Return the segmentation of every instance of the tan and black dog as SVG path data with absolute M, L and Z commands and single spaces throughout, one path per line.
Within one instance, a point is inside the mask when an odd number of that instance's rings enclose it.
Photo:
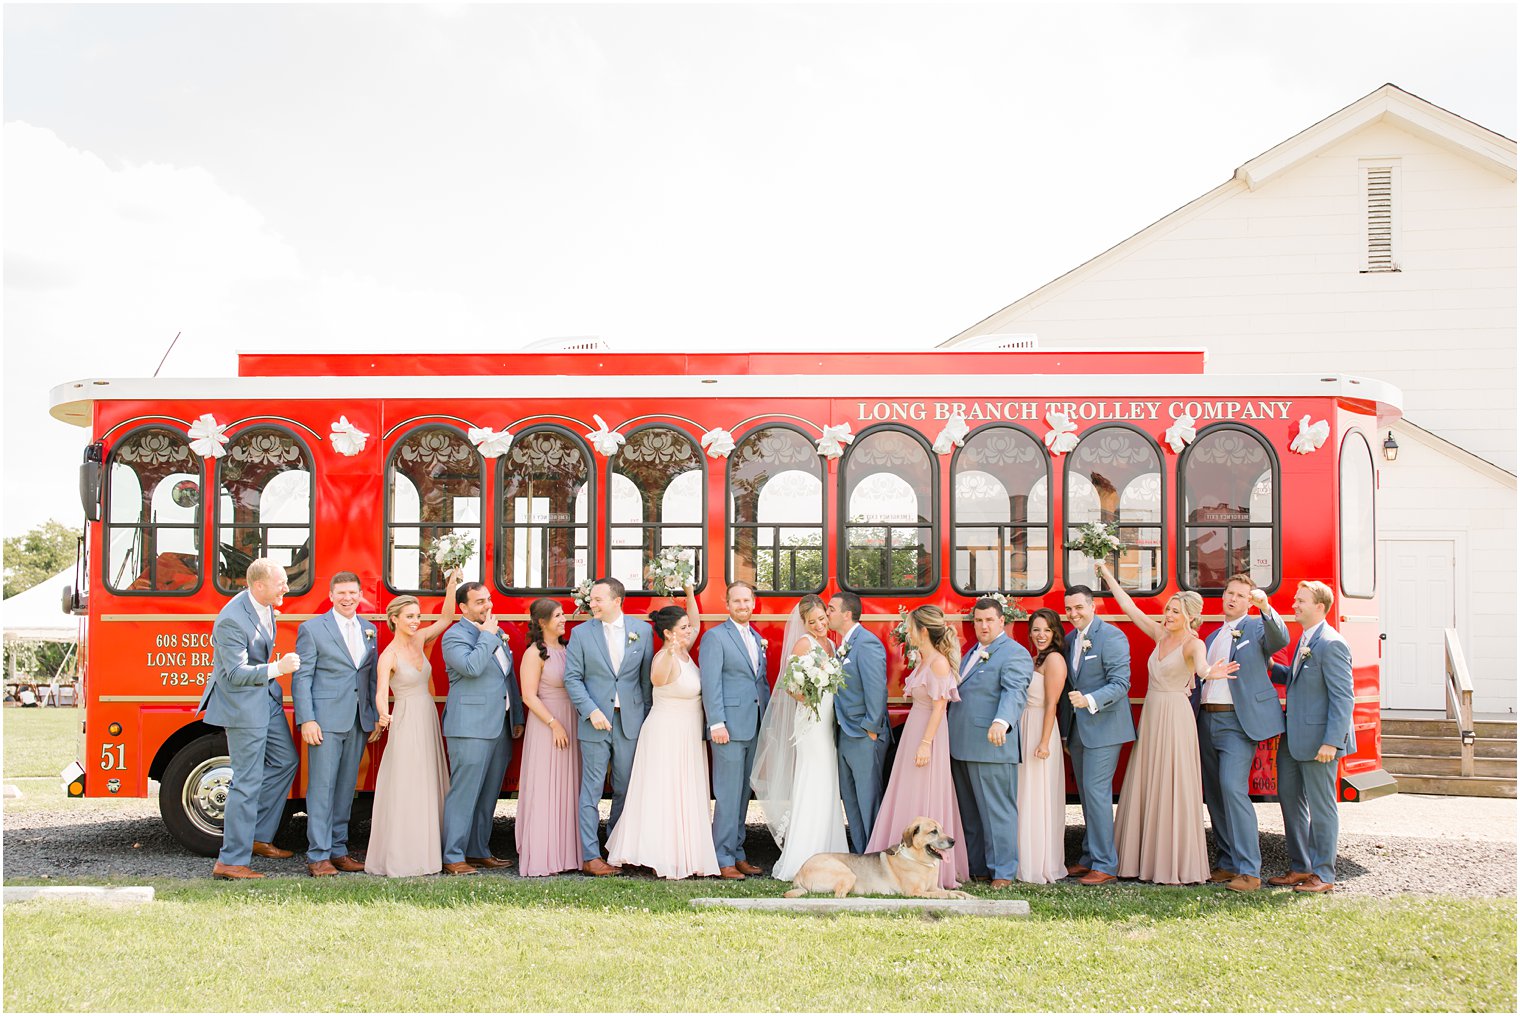
M 790 899 L 812 892 L 829 892 L 835 896 L 884 894 L 923 898 L 972 898 L 969 894 L 956 890 L 946 890 L 939 887 L 939 867 L 943 854 L 955 846 L 955 839 L 945 834 L 938 821 L 920 816 L 904 830 L 901 842 L 888 850 L 862 855 L 843 853 L 819 853 L 806 860 L 793 878 L 793 888 L 784 894 Z

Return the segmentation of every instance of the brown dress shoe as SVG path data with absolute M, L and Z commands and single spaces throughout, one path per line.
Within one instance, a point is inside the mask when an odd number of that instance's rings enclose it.
M 1226 884 L 1226 888 L 1238 892 L 1252 892 L 1260 889 L 1262 884 L 1261 879 L 1247 875 L 1238 875 Z
M 502 868 L 512 868 L 513 862 L 493 856 L 485 857 L 466 857 L 467 862 L 479 868 L 495 869 Z
M 1216 868 L 1211 871 L 1208 881 L 1212 883 L 1227 883 L 1238 877 L 1238 873 L 1233 872 L 1220 868 Z
M 621 874 L 621 868 L 612 865 L 598 857 L 584 862 L 581 868 L 582 872 L 588 875 L 599 877 Z
M 293 856 L 293 852 L 279 848 L 270 843 L 254 841 L 251 852 L 255 855 L 272 859 L 287 859 Z
M 1092 886 L 1117 881 L 1117 876 L 1097 870 L 1091 870 L 1079 880 L 1079 884 Z
M 256 879 L 265 878 L 263 874 L 254 871 L 249 867 L 241 865 L 227 865 L 218 861 L 214 865 L 212 875 L 216 878 L 232 880 L 237 879 Z
M 1329 892 L 1333 890 L 1335 884 L 1324 882 L 1316 876 L 1311 875 L 1309 879 L 1298 884 L 1293 887 L 1295 891 L 1299 891 L 1319 893 Z
M 307 865 L 310 875 L 314 877 L 335 876 L 339 871 L 330 860 L 325 859 L 316 862 L 312 862 Z
M 1294 872 L 1290 870 L 1286 875 L 1272 877 L 1266 880 L 1268 884 L 1274 886 L 1295 886 L 1316 877 L 1311 873 Z
M 442 871 L 448 875 L 471 875 L 477 873 L 477 869 L 469 863 L 463 862 L 452 862 L 442 864 Z
M 1066 872 L 1068 877 L 1081 877 L 1087 875 L 1092 869 L 1079 865 L 1072 865 L 1067 867 Z
M 743 880 L 747 877 L 735 866 L 725 866 L 720 869 L 720 876 L 725 879 L 734 880 Z
M 738 860 L 734 866 L 738 871 L 747 876 L 757 876 L 763 874 L 763 869 L 745 860 Z
M 351 873 L 364 871 L 364 864 L 349 855 L 345 854 L 337 857 L 330 858 L 329 860 L 333 868 L 338 871 Z
M 997 891 L 1006 890 L 1012 886 L 1012 881 L 1007 879 L 993 879 L 990 884 L 991 889 Z

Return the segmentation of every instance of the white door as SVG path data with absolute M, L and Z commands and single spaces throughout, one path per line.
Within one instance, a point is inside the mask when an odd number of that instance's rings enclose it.
M 1445 708 L 1444 677 L 1444 629 L 1455 626 L 1456 612 L 1455 545 L 1453 540 L 1425 539 L 1391 539 L 1384 541 L 1383 604 L 1387 637 L 1384 646 L 1382 694 L 1385 709 L 1440 710 Z

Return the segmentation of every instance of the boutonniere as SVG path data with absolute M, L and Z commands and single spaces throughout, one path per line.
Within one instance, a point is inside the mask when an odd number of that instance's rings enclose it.
M 984 648 L 978 652 L 978 659 L 983 662 L 984 662 L 990 659 L 990 651 Z
M 376 630 L 373 628 L 363 630 L 366 641 L 374 641 L 376 638 Z
M 1311 647 L 1305 646 L 1299 650 L 1298 657 L 1300 663 L 1307 661 L 1311 655 Z
M 1084 652 L 1092 648 L 1092 644 L 1091 639 L 1083 638 L 1081 642 L 1081 647 Z
M 841 662 L 847 661 L 851 645 L 849 642 L 842 642 L 836 652 L 836 658 Z
M 637 632 L 629 632 L 627 636 L 627 643 L 631 645 L 639 641 L 639 636 Z
M 1233 640 L 1238 640 L 1243 634 L 1242 630 L 1238 628 L 1229 628 L 1229 637 Z

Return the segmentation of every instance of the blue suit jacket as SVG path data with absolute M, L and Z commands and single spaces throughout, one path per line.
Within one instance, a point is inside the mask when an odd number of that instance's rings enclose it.
M 764 640 L 755 632 L 754 637 L 758 643 L 758 669 L 752 668 L 748 649 L 744 644 L 745 635 L 731 619 L 704 633 L 701 643 L 699 662 L 703 703 L 708 730 L 715 725 L 724 723 L 731 739 L 745 741 L 757 736 L 761 715 L 770 697 Z
M 220 611 L 214 624 L 212 672 L 195 712 L 205 711 L 207 724 L 224 727 L 263 727 L 269 723 L 269 701 L 283 705 L 283 689 L 277 680 L 270 680 L 267 667 L 275 647 L 274 633 L 261 624 L 250 594 L 245 589 L 232 598 Z
M 1022 763 L 1020 723 L 1033 673 L 1033 658 L 1021 644 L 1002 634 L 985 648 L 989 658 L 981 660 L 982 645 L 973 644 L 966 649 L 973 660 L 957 688 L 961 700 L 950 702 L 946 710 L 951 758 L 969 762 Z M 1001 747 L 992 745 L 987 739 L 988 729 L 999 718 L 1008 724 L 1008 735 Z
M 504 636 L 494 637 L 482 632 L 470 621 L 461 619 L 449 628 L 442 637 L 443 656 L 450 681 L 443 716 L 443 732 L 446 736 L 492 739 L 499 737 L 510 711 L 512 726 L 523 725 L 523 707 L 512 666 L 511 653 Z M 499 646 L 508 661 L 504 671 L 494 654 Z
M 1228 683 L 1237 718 L 1247 736 L 1260 743 L 1284 732 L 1283 711 L 1271 677 L 1272 655 L 1288 645 L 1289 635 L 1286 626 L 1278 614 L 1267 606 L 1258 615 L 1246 615 L 1233 626 L 1241 634 L 1233 639 L 1229 659 L 1238 663 L 1240 668 Z M 1229 638 L 1227 623 L 1205 638 L 1205 645 L 1211 649 L 1217 638 Z M 1204 681 L 1199 681 L 1192 697 L 1200 703 Z
M 1068 630 L 1068 678 L 1057 713 L 1062 735 L 1069 738 L 1073 720 L 1079 727 L 1081 744 L 1091 747 L 1111 746 L 1134 741 L 1135 733 L 1129 701 L 1130 677 L 1130 649 L 1127 637 L 1116 627 L 1096 617 L 1087 631 L 1091 647 L 1083 649 L 1078 646 L 1075 630 Z M 1093 697 L 1098 709 L 1091 714 L 1086 708 L 1074 709 L 1066 697 L 1071 689 Z
M 624 737 L 636 739 L 652 701 L 651 665 L 655 653 L 653 628 L 648 622 L 624 615 L 625 635 L 634 639 L 625 645 L 621 666 L 614 675 L 602 622 L 593 620 L 580 624 L 572 630 L 568 646 L 564 682 L 567 694 L 579 715 L 578 736 L 581 741 L 609 741 L 613 733 L 595 729 L 588 718 L 599 709 L 610 723 L 621 723 Z M 615 695 L 620 709 L 612 708 Z
M 373 731 L 377 717 L 375 700 L 377 649 L 375 625 L 359 617 L 358 622 L 365 651 L 359 666 L 355 666 L 333 610 L 303 623 L 298 628 L 296 651 L 302 661 L 291 681 L 296 725 L 315 720 L 323 731 L 343 733 L 352 729 L 357 714 L 360 727 L 366 733 Z
M 841 644 L 842 665 L 847 684 L 834 697 L 835 718 L 841 734 L 848 737 L 863 738 L 870 732 L 890 739 L 891 733 L 888 714 L 887 659 L 884 644 L 863 626 L 856 624 L 847 641 Z
M 1321 625 L 1308 645 L 1310 657 L 1297 666 L 1303 636 L 1295 646 L 1288 665 L 1273 664 L 1273 676 L 1287 684 L 1286 707 L 1286 748 L 1297 761 L 1312 761 L 1322 744 L 1336 746 L 1336 758 L 1357 750 L 1352 721 L 1354 687 L 1350 649 L 1340 633 L 1326 623 Z

